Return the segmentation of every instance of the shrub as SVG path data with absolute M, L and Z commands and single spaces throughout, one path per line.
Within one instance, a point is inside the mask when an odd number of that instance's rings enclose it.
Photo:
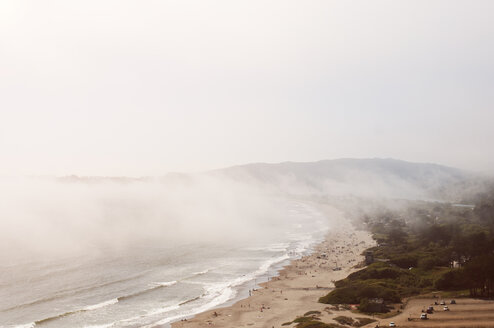
M 416 267 L 418 263 L 418 258 L 416 255 L 404 254 L 406 255 L 401 255 L 391 258 L 390 262 L 401 268 L 407 269 L 411 267 Z
M 354 322 L 353 318 L 345 316 L 339 316 L 332 319 L 334 320 L 341 324 L 346 325 L 352 325 Z
M 371 309 L 369 300 L 366 298 L 362 298 L 359 305 L 359 311 L 364 312 L 372 312 L 372 309 Z
M 464 288 L 465 284 L 465 280 L 463 270 L 457 270 L 453 269 L 446 272 L 439 277 L 434 283 L 435 288 L 441 290 L 456 290 Z
M 319 319 L 311 317 L 303 316 L 304 317 L 299 317 L 294 320 L 293 322 L 298 323 L 306 322 L 308 321 L 319 320 Z
M 368 299 L 373 298 L 381 298 L 388 302 L 395 303 L 400 302 L 401 299 L 397 291 L 392 288 L 387 287 L 385 283 L 373 282 L 363 282 L 359 281 L 347 285 L 347 286 L 335 289 L 327 295 L 320 298 L 318 302 L 329 304 L 359 304 L 364 297 Z
M 419 267 L 425 270 L 431 270 L 435 266 L 437 261 L 434 257 L 428 256 L 424 258 L 423 258 L 418 261 L 418 267 Z
M 345 326 L 340 325 L 331 323 L 329 324 L 316 321 L 310 321 L 302 323 L 301 323 L 296 326 L 296 328 L 345 328 Z
M 359 320 L 355 322 L 354 322 L 353 326 L 359 327 L 364 326 L 371 323 L 377 321 L 374 319 L 363 317 L 359 317 L 355 319 Z

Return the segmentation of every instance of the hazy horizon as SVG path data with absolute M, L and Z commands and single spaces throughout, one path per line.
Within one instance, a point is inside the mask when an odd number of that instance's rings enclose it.
M 428 162 L 483 172 L 490 170 L 494 163 L 490 142 L 494 139 L 493 120 L 494 77 L 493 1 L 374 1 L 313 1 L 303 4 L 293 1 L 244 2 L 214 1 L 152 1 L 144 3 L 129 1 L 87 1 L 77 4 L 59 0 L 41 1 L 6 1 L 0 3 L 0 138 L 0 175 L 160 176 L 170 172 L 195 172 L 255 162 L 312 161 L 336 158 L 393 158 L 416 162 Z
M 492 172 L 488 171 L 483 171 L 471 170 L 439 163 L 427 162 L 426 161 L 422 162 L 409 161 L 396 158 L 382 158 L 378 157 L 358 158 L 342 157 L 344 158 L 324 159 L 309 161 L 293 161 L 289 160 L 277 162 L 251 162 L 235 164 L 228 166 L 214 168 L 202 170 L 188 171 L 175 171 L 165 172 L 160 175 L 84 175 L 75 173 L 62 175 L 28 175 L 6 176 L 0 176 L 6 178 L 23 178 L 68 178 L 72 177 L 83 178 L 107 178 L 111 179 L 126 178 L 134 179 L 157 178 L 164 177 L 168 175 L 180 174 L 188 175 L 205 174 L 235 168 L 257 165 L 274 165 L 272 166 L 287 164 L 311 164 L 324 162 L 343 161 L 349 160 L 354 161 L 369 161 L 367 160 L 393 161 L 407 163 L 411 164 L 436 165 L 446 168 L 458 169 L 467 173 L 477 174 L 484 177 L 492 176 Z

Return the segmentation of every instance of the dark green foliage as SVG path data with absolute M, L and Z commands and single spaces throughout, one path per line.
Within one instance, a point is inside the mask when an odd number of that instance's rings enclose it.
M 320 315 L 322 313 L 319 311 L 309 311 L 305 313 L 304 316 L 316 315 Z
M 358 317 L 357 320 L 353 325 L 354 326 L 359 327 L 364 326 L 368 324 L 377 321 L 374 319 L 362 317 Z
M 452 269 L 443 273 L 435 282 L 435 288 L 439 290 L 459 290 L 463 288 L 467 283 L 465 280 L 465 275 L 463 274 L 463 270 L 458 270 Z
M 381 279 L 395 279 L 404 274 L 406 275 L 410 274 L 408 272 L 398 268 L 390 266 L 388 263 L 376 262 L 367 267 L 365 270 L 361 270 L 356 272 L 349 275 L 348 279 L 353 281 L 358 280 Z
M 485 297 L 490 298 L 494 296 L 494 253 L 477 257 L 472 260 L 467 264 L 462 272 L 463 279 L 469 287 L 471 295 L 475 297 Z
M 388 242 L 394 245 L 399 245 L 403 244 L 406 241 L 407 235 L 403 230 L 401 227 L 394 227 L 389 231 L 388 236 Z
M 294 327 L 299 328 L 344 328 L 344 326 L 342 326 L 334 324 L 327 324 L 319 321 L 315 321 L 317 320 L 316 318 L 308 317 L 301 317 L 296 319 L 292 322 L 297 322 L 298 324 Z
M 310 321 L 302 323 L 301 323 L 296 326 L 296 328 L 345 328 L 345 326 L 329 323 L 331 324 L 324 323 L 317 321 Z
M 359 304 L 363 298 L 382 298 L 386 301 L 391 302 L 400 302 L 400 295 L 393 289 L 378 281 L 363 282 L 357 281 L 359 282 L 350 282 L 344 287 L 337 288 L 333 291 L 325 296 L 320 298 L 318 302 L 329 304 Z
M 319 320 L 316 318 L 315 318 L 307 316 L 302 316 L 304 317 L 299 317 L 294 320 L 293 322 L 299 323 L 304 322 L 315 320 Z
M 375 304 L 370 305 L 369 299 L 382 298 L 387 303 L 399 302 L 401 298 L 421 293 L 430 292 L 436 289 L 453 291 L 470 290 L 471 296 L 494 298 L 494 191 L 490 195 L 476 204 L 474 210 L 457 207 L 442 203 L 408 202 L 405 210 L 381 209 L 378 215 L 362 214 L 364 225 L 370 229 L 379 246 L 370 249 L 377 262 L 335 283 L 336 289 L 327 295 L 320 298 L 320 302 L 332 304 L 360 304 L 359 310 L 365 312 L 375 308 Z M 449 268 L 453 261 L 461 264 L 462 268 Z
M 294 323 L 297 323 L 296 328 L 345 328 L 345 326 L 338 325 L 338 324 L 331 323 L 327 324 L 317 320 L 321 320 L 320 319 L 308 316 L 302 316 L 304 317 L 299 317 L 294 320 L 291 322 L 286 322 L 282 324 L 282 326 L 286 326 L 290 325 Z M 309 311 L 310 312 L 314 312 L 310 314 L 320 314 L 320 311 Z
M 429 256 L 422 258 L 418 261 L 418 267 L 423 269 L 425 270 L 429 270 L 433 269 L 437 262 L 438 262 L 435 257 Z
M 411 254 L 407 253 L 402 255 L 397 255 L 392 258 L 390 262 L 391 263 L 401 268 L 407 269 L 411 267 L 416 267 L 418 263 L 418 259 L 419 257 L 415 254 Z
M 492 232 L 494 229 L 494 199 L 490 198 L 491 199 L 486 199 L 484 200 L 479 204 L 475 207 L 475 214 L 480 218 L 481 222 L 489 227 Z
M 362 298 L 359 305 L 359 311 L 369 313 L 370 313 L 374 310 L 371 308 L 371 304 L 367 298 Z
M 343 325 L 349 325 L 349 326 L 353 325 L 354 321 L 353 318 L 345 316 L 339 316 L 332 319 L 339 323 Z
M 336 282 L 336 289 L 324 297 L 320 298 L 320 302 L 331 304 L 357 304 L 361 303 L 362 299 L 381 298 L 386 302 L 391 303 L 401 302 L 400 301 L 402 295 L 412 295 L 417 294 L 420 290 L 418 286 L 431 283 L 428 281 L 424 282 L 423 277 L 418 276 L 410 271 L 393 266 L 388 263 L 378 262 L 372 264 L 366 268 L 350 275 L 345 279 Z

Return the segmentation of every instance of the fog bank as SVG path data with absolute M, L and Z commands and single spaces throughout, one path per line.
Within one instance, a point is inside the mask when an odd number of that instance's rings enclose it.
M 2 257 L 64 255 L 68 254 L 114 252 L 141 246 L 164 247 L 186 243 L 221 243 L 233 245 L 280 233 L 287 220 L 289 204 L 296 202 L 343 202 L 349 196 L 355 199 L 412 199 L 450 201 L 461 201 L 467 195 L 481 192 L 485 185 L 477 183 L 480 178 L 456 169 L 432 164 L 412 163 L 387 159 L 375 159 L 361 160 L 343 159 L 310 163 L 253 164 L 198 174 L 171 174 L 161 178 L 114 178 L 82 177 L 46 178 L 3 178 L 0 184 L 0 244 Z
M 14 256 L 18 254 L 49 254 L 112 251 L 143 245 L 163 246 L 172 244 L 209 242 L 224 243 L 245 240 L 264 233 L 272 233 L 281 220 L 280 201 L 252 185 L 236 183 L 230 180 L 200 176 L 188 176 L 187 180 L 163 181 L 150 179 L 130 182 L 100 179 L 93 181 L 68 181 L 64 179 L 30 179 L 26 178 L 4 179 L 0 185 L 0 217 L 0 236 L 1 256 Z

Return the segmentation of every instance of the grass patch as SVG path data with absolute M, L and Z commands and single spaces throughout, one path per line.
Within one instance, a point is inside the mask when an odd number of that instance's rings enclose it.
M 376 262 L 364 269 L 351 274 L 346 278 L 335 283 L 336 289 L 327 295 L 320 298 L 320 303 L 333 304 L 358 304 L 364 299 L 381 298 L 388 303 L 399 303 L 403 297 L 407 297 L 434 290 L 434 282 L 449 269 L 442 267 L 436 267 L 428 271 L 421 269 L 404 269 L 390 263 L 384 262 Z
M 332 319 L 334 320 L 340 324 L 345 325 L 349 325 L 349 326 L 353 325 L 354 321 L 354 319 L 350 317 L 344 316 L 339 316 Z
M 355 321 L 353 325 L 357 327 L 365 326 L 366 325 L 376 321 L 377 320 L 369 318 L 363 317 L 356 317 L 357 321 Z
M 295 328 L 345 328 L 345 326 L 340 325 L 332 323 L 327 323 L 321 322 L 319 318 L 313 317 L 307 315 L 312 315 L 321 314 L 321 312 L 319 311 L 309 311 L 304 316 L 296 318 L 296 319 L 291 322 L 287 322 L 281 325 L 284 326 L 288 326 L 288 325 L 296 323 L 296 324 Z
M 324 323 L 317 321 L 310 321 L 302 323 L 301 323 L 296 326 L 296 328 L 346 328 L 346 327 L 341 325 L 330 323 Z
M 304 317 L 299 317 L 294 320 L 293 322 L 296 323 L 300 323 L 316 320 L 320 320 L 320 319 L 312 317 L 306 316 L 302 316 Z

